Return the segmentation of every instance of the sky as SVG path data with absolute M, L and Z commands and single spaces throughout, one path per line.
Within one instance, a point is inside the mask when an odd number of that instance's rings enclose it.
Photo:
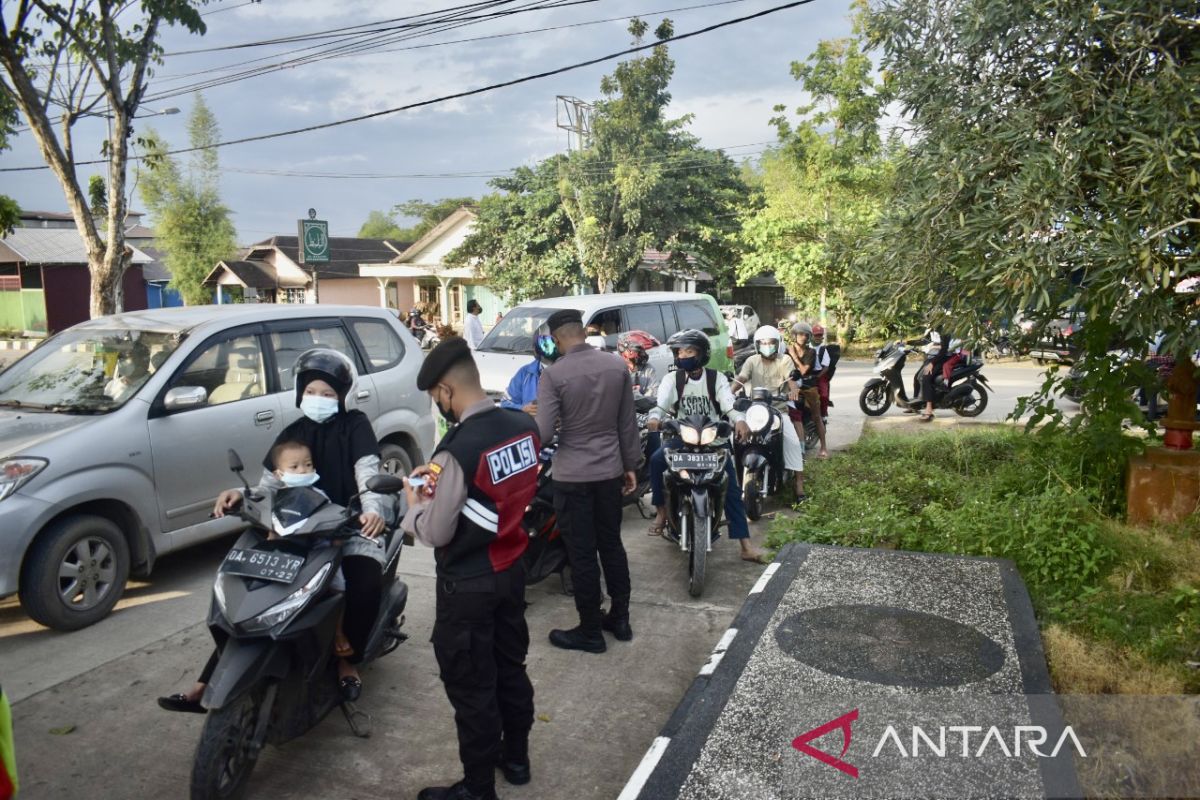
M 556 95 L 598 100 L 600 80 L 619 63 L 614 60 L 507 88 L 333 128 L 220 149 L 221 190 L 243 245 L 277 234 L 293 235 L 310 207 L 329 223 L 331 235 L 354 236 L 371 210 L 386 210 L 405 200 L 482 195 L 491 191 L 487 178 L 567 150 L 568 134 L 556 126 Z M 783 0 L 518 0 L 510 8 L 560 2 L 561 8 L 528 11 L 400 41 L 382 42 L 371 52 L 362 43 L 342 57 L 298 65 L 203 90 L 204 99 L 216 114 L 224 141 L 354 117 L 554 69 L 629 48 L 628 16 L 639 15 L 654 29 L 664 17 L 672 19 L 677 35 L 784 4 Z M 669 116 L 693 115 L 690 130 L 708 147 L 723 148 L 734 159 L 755 158 L 775 137 L 768 122 L 777 103 L 794 110 L 806 97 L 790 74 L 790 63 L 806 58 L 821 40 L 851 35 L 849 0 L 815 0 L 804 5 L 669 45 L 675 67 Z M 169 28 L 161 40 L 167 54 L 149 83 L 147 98 L 179 92 L 202 80 L 295 57 L 296 49 L 332 45 L 327 39 L 197 53 L 192 51 L 323 32 L 465 5 L 470 0 L 212 0 L 202 8 L 208 29 L 204 37 Z M 0 190 L 29 210 L 67 211 L 62 189 L 49 171 L 0 173 Z M 190 92 L 145 101 L 134 134 L 150 125 L 174 147 L 187 146 L 186 120 L 195 98 Z M 77 160 L 98 158 L 106 127 L 100 118 L 80 122 L 75 129 Z M 0 158 L 0 168 L 43 164 L 33 136 L 25 131 Z M 80 183 L 86 187 L 89 176 L 105 168 L 80 166 Z M 311 177 L 312 173 L 367 174 L 383 177 Z M 145 207 L 135 193 L 131 208 Z M 155 114 L 175 107 L 181 114 Z

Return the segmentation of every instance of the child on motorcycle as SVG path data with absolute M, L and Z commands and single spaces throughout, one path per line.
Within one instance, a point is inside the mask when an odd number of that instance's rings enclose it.
M 734 423 L 737 436 L 742 439 L 748 437 L 749 431 L 742 414 L 734 408 L 734 398 L 727 379 L 722 373 L 706 368 L 711 352 L 710 340 L 702 331 L 691 329 L 674 334 L 666 343 L 674 354 L 676 367 L 682 377 L 661 381 L 656 406 L 650 413 L 646 428 L 651 432 L 659 430 L 663 418 L 669 416 L 684 417 L 699 413 L 715 420 L 724 415 Z M 748 522 L 733 458 L 725 460 L 728 482 L 725 503 L 725 515 L 729 525 L 729 538 L 739 540 L 742 559 L 759 562 L 765 553 L 751 543 Z M 652 502 L 656 509 L 656 518 L 647 532 L 651 535 L 662 535 L 667 526 L 667 510 L 664 494 L 664 474 L 666 470 L 666 445 L 655 452 L 650 463 Z
M 821 412 L 820 398 L 817 382 L 822 366 L 817 357 L 817 352 L 810 342 L 814 329 L 806 322 L 797 322 L 792 328 L 794 342 L 789 348 L 789 353 L 801 376 L 800 385 L 794 393 L 793 401 L 804 401 L 813 416 L 819 439 L 820 446 L 818 454 L 820 458 L 827 458 L 826 430 Z M 801 424 L 798 414 L 792 417 L 794 423 Z

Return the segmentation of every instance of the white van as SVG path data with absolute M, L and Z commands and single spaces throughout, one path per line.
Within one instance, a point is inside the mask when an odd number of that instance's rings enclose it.
M 710 366 L 723 371 L 733 368 L 725 322 L 714 299 L 707 295 L 675 292 L 641 292 L 567 296 L 529 301 L 511 309 L 486 336 L 474 354 L 481 376 L 483 388 L 495 399 L 499 399 L 518 370 L 533 359 L 533 340 L 537 330 L 555 311 L 566 308 L 580 310 L 585 325 L 597 325 L 604 334 L 607 348 L 615 350 L 619 334 L 632 330 L 643 330 L 665 343 L 666 339 L 677 331 L 690 328 L 702 329 L 712 339 L 713 349 Z M 672 363 L 671 353 L 664 345 L 649 352 L 650 360 L 660 379 L 666 375 Z

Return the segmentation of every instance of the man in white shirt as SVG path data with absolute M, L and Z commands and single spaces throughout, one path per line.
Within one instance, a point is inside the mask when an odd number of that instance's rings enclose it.
M 484 337 L 484 333 L 480 317 L 482 310 L 481 304 L 476 299 L 471 299 L 467 305 L 467 315 L 465 323 L 464 337 L 468 344 L 471 350 L 477 349 Z

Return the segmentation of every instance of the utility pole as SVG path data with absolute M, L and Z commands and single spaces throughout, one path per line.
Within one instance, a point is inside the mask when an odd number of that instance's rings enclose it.
M 557 105 L 556 110 L 556 127 L 568 131 L 568 151 L 585 149 L 589 145 L 591 134 L 591 119 L 593 111 L 593 106 L 576 97 L 564 96 L 556 96 Z

